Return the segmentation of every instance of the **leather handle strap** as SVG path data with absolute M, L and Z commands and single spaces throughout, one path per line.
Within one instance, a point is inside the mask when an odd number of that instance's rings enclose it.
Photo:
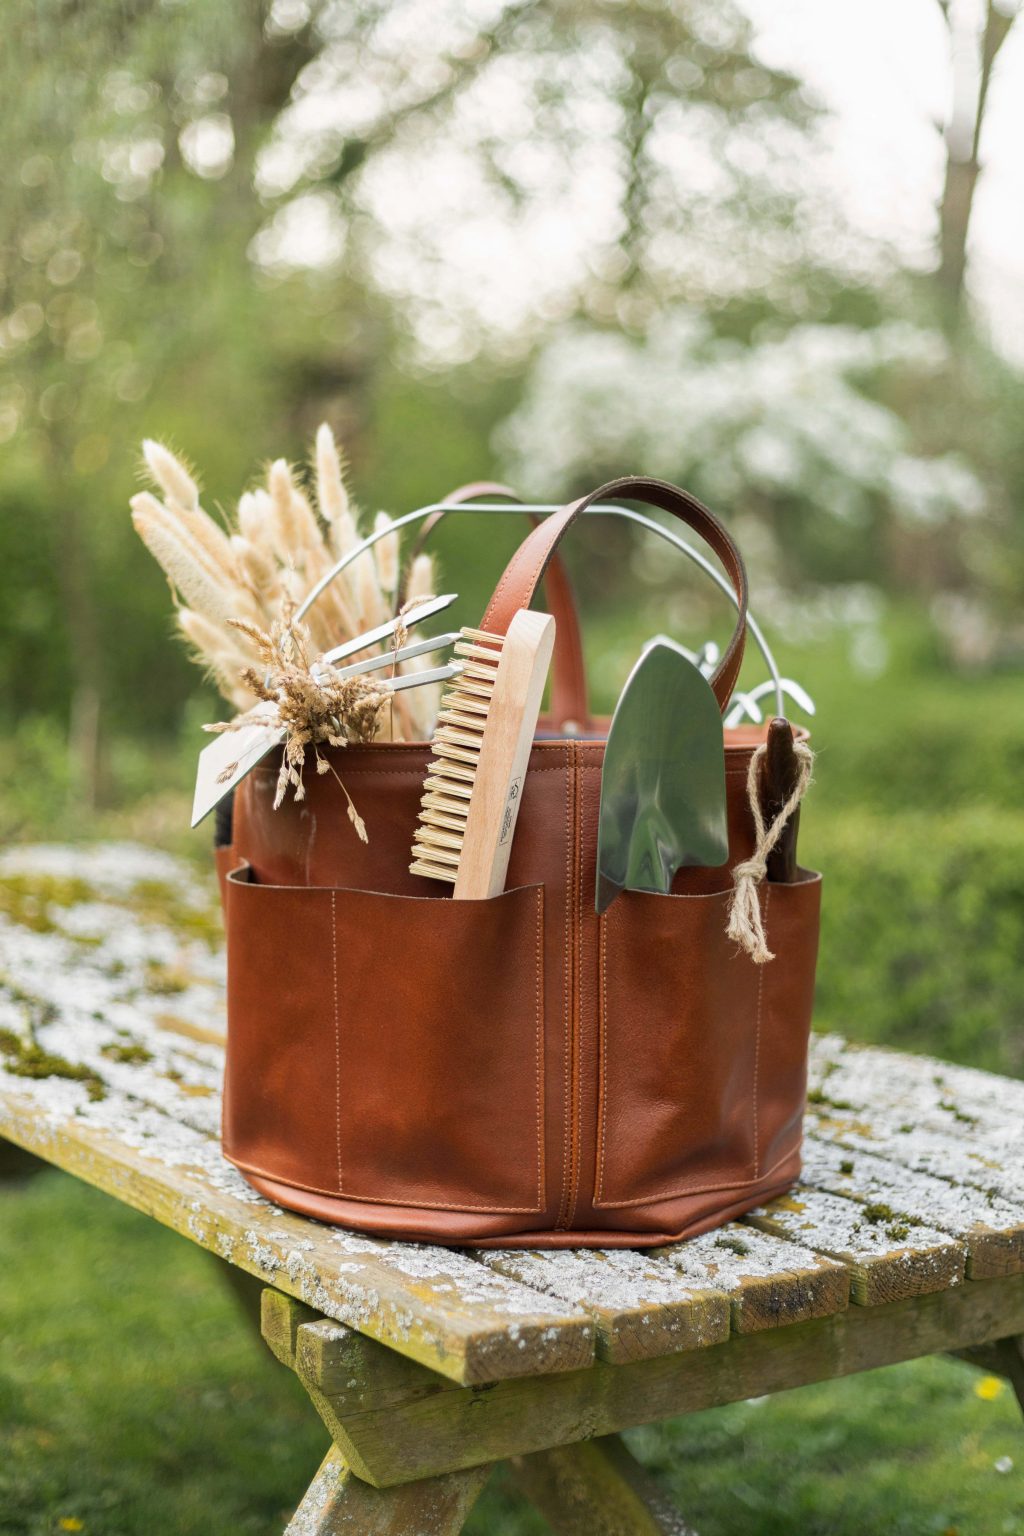
M 723 712 L 736 685 L 742 663 L 746 632 L 748 585 L 742 556 L 732 537 L 716 516 L 693 496 L 668 482 L 646 477 L 623 477 L 601 486 L 549 517 L 527 536 L 507 566 L 483 618 L 481 627 L 496 634 L 505 634 L 516 611 L 529 607 L 538 585 L 550 568 L 559 543 L 572 524 L 594 503 L 609 500 L 630 500 L 642 502 L 674 515 L 700 535 L 720 559 L 732 583 L 738 603 L 737 622 L 732 636 L 710 683 Z
M 567 571 L 557 552 L 553 552 L 544 575 L 544 585 L 547 608 L 556 620 L 550 713 L 556 729 L 571 725 L 574 729 L 586 731 L 591 725 L 583 645 L 576 601 Z M 518 501 L 522 498 L 513 489 L 498 482 L 476 481 L 459 487 L 443 498 L 445 502 L 456 504 L 494 497 Z M 411 550 L 410 561 L 421 553 L 432 531 L 446 514 L 442 509 L 424 519 Z M 538 517 L 533 515 L 534 529 L 543 526 Z

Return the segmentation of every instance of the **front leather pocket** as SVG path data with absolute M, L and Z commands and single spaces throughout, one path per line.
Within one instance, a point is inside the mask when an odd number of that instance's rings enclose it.
M 227 880 L 229 1033 L 224 1122 L 225 1150 L 241 1167 L 305 1189 L 377 1203 L 487 1212 L 536 1212 L 544 1208 L 543 1131 L 543 888 L 525 886 L 484 902 L 397 896 L 345 889 L 267 886 L 252 882 L 246 865 Z
M 730 892 L 687 896 L 624 891 L 601 919 L 599 955 L 600 1056 L 595 1206 L 611 1208 L 638 1205 L 742 1183 L 756 1176 L 756 1070 L 764 967 L 755 966 L 725 935 Z

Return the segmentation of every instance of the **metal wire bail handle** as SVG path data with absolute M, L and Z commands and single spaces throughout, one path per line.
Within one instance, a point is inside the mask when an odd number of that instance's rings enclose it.
M 562 510 L 562 504 L 469 502 L 459 503 L 439 502 L 416 509 L 397 518 L 386 527 L 372 532 L 350 550 L 313 586 L 296 611 L 296 620 L 301 619 L 336 577 L 380 539 L 436 513 L 542 514 L 549 515 Z M 583 516 L 602 515 L 620 517 L 658 535 L 682 553 L 709 576 L 738 610 L 738 599 L 729 582 L 701 552 L 672 530 L 646 515 L 614 503 L 597 503 L 585 509 Z M 748 609 L 747 625 L 766 663 L 774 690 L 777 715 L 785 715 L 782 679 L 774 656 L 758 623 Z

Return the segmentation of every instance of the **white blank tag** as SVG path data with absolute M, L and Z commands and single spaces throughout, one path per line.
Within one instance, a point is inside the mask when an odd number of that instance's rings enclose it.
M 191 824 L 196 827 L 215 807 L 257 764 L 269 752 L 285 739 L 285 731 L 282 727 L 257 723 L 219 734 L 199 755 Z

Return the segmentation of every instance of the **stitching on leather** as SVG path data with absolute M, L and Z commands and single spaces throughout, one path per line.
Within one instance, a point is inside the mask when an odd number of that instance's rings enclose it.
M 764 988 L 763 984 L 765 967 L 761 964 L 759 971 L 754 1050 L 753 1098 L 754 1166 L 754 1177 L 759 1177 L 760 1153 L 758 1116 L 759 1110 L 759 1066 L 760 1044 Z M 765 885 L 763 920 L 766 942 L 767 940 L 768 914 L 770 887 Z
M 572 761 L 572 748 L 568 744 L 564 750 L 563 770 L 566 784 L 566 883 L 563 993 L 564 1005 L 563 1110 L 563 1126 L 562 1145 L 563 1157 L 562 1180 L 557 1221 L 557 1229 L 564 1229 L 568 1198 L 568 1180 L 570 1168 L 570 1138 L 571 1118 L 570 1095 L 570 1050 L 571 1044 L 570 1019 L 572 975 L 571 960 L 571 826 L 573 777 L 571 769 Z
M 574 1018 L 572 1074 L 573 1080 L 572 1109 L 572 1125 L 571 1204 L 566 1226 L 573 1228 L 579 1192 L 581 1153 L 581 1094 L 580 1071 L 582 1018 L 581 977 L 581 945 L 579 941 L 572 946 L 574 965 L 573 995 L 574 1001 Z M 576 868 L 574 872 L 574 916 L 578 918 L 582 886 L 582 797 L 578 783 L 575 798 L 575 844 L 577 852 Z
M 332 952 L 333 996 L 335 1048 L 336 1120 L 337 1185 L 338 1193 L 342 1193 L 343 1187 L 341 1161 L 341 1135 L 340 1030 L 338 998 L 337 950 L 336 896 L 333 888 L 330 892 Z
M 416 761 L 408 766 L 391 768 L 378 766 L 373 763 L 346 763 L 346 773 L 372 773 L 379 776 L 392 775 L 406 776 L 420 772 L 430 753 L 431 743 L 427 741 L 405 747 L 399 745 L 393 748 L 388 744 L 387 756 L 415 755 Z M 582 740 L 574 737 L 568 743 L 564 740 L 550 738 L 532 742 L 532 749 L 546 753 L 564 752 L 565 746 L 577 744 L 584 748 L 603 748 L 606 739 Z M 252 768 L 249 776 L 277 777 L 278 770 L 261 763 Z M 530 771 L 564 771 L 564 761 L 540 765 Z M 726 749 L 748 755 L 752 749 L 746 745 Z M 362 749 L 353 745 L 348 750 L 354 755 Z
M 613 906 L 601 917 L 599 950 L 601 995 L 600 1024 L 598 1167 L 594 1203 L 595 1209 L 616 1209 L 656 1204 L 685 1194 L 743 1187 L 767 1176 L 779 1165 L 778 1161 L 765 1173 L 759 1172 L 759 1155 L 757 1143 L 757 1068 L 764 972 L 760 966 L 755 1043 L 754 1114 L 755 1126 L 754 1166 L 752 1176 L 738 1182 L 709 1184 L 699 1178 L 668 1192 L 642 1196 L 628 1200 L 604 1199 L 604 1156 L 607 1095 L 605 1070 L 607 1059 L 607 961 L 606 926 L 616 911 Z M 685 900 L 700 900 L 728 896 L 728 891 L 691 896 L 672 895 L 668 899 Z
M 308 1192 L 365 1204 L 418 1209 L 435 1209 L 455 1211 L 480 1211 L 486 1214 L 520 1214 L 537 1215 L 537 1207 L 507 1207 L 446 1201 L 436 1202 L 410 1198 L 400 1199 L 391 1199 L 381 1196 L 369 1196 L 346 1192 L 340 1196 L 338 1190 L 326 1188 L 288 1178 L 239 1158 L 224 1148 L 224 1156 L 236 1166 L 289 1188 L 304 1190 Z
M 537 1128 L 537 1212 L 544 1209 L 544 1175 L 543 1152 L 544 1124 L 544 1086 L 543 1065 L 544 1061 L 543 1040 L 544 1011 L 543 1004 L 543 935 L 544 887 L 537 888 L 536 898 L 537 924 L 535 983 L 536 1001 L 536 1079 L 537 1083 L 536 1100 Z
M 475 1210 L 493 1214 L 537 1214 L 534 1207 L 498 1207 L 461 1204 L 456 1207 L 449 1202 L 430 1202 L 419 1200 L 390 1200 L 385 1198 L 346 1194 L 342 1197 L 347 1201 L 418 1209 Z M 802 1144 L 802 1135 L 798 1132 L 793 1144 L 756 1180 L 752 1179 L 743 1180 L 738 1183 L 723 1183 L 672 1192 L 676 1194 L 714 1192 L 720 1190 L 749 1188 L 772 1177 L 779 1168 L 789 1161 Z M 224 1146 L 224 1156 L 235 1166 L 289 1187 L 338 1198 L 338 1191 L 288 1179 L 234 1155 Z M 608 1202 L 605 1208 L 658 1204 L 674 1195 L 652 1199 L 644 1197 L 628 1202 Z
M 526 537 L 507 565 L 491 598 L 481 622 L 481 628 L 486 631 L 489 623 L 493 621 L 494 610 L 499 606 L 499 601 L 505 588 L 511 580 L 519 565 L 523 547 L 544 524 L 537 524 Z
M 536 1103 L 538 1162 L 537 1204 L 529 1207 L 428 1201 L 411 1199 L 391 1199 L 378 1195 L 361 1195 L 344 1191 L 341 1161 L 341 1141 L 340 1020 L 337 957 L 336 889 L 330 889 L 332 975 L 335 1051 L 337 1188 L 330 1189 L 285 1178 L 280 1174 L 233 1156 L 224 1145 L 225 1155 L 238 1166 L 279 1183 L 311 1192 L 371 1204 L 416 1208 L 454 1209 L 497 1214 L 536 1214 L 544 1209 L 543 1161 L 544 1099 L 543 914 L 544 886 L 534 887 L 536 918 L 535 1010 L 536 1014 Z M 243 859 L 237 869 L 229 872 L 229 877 L 252 869 Z M 268 890 L 301 888 L 262 886 L 253 886 L 257 889 Z M 302 889 L 315 892 L 324 888 L 307 887 Z M 375 893 L 354 892 L 358 895 Z
M 484 616 L 481 627 L 486 630 L 499 603 L 502 592 L 517 571 L 523 550 L 528 545 L 531 538 L 541 529 L 549 529 L 552 522 L 562 514 L 556 513 L 552 519 L 540 524 L 528 535 L 507 566 L 493 594 Z M 529 578 L 529 590 L 526 602 L 518 606 L 528 608 L 541 573 L 560 541 L 566 529 L 574 520 L 575 515 L 567 518 L 553 540 L 544 542 L 541 557 Z
M 724 1190 L 751 1188 L 771 1177 L 780 1166 L 789 1160 L 802 1142 L 802 1136 L 798 1136 L 797 1141 L 767 1169 L 760 1172 L 756 1177 L 752 1175 L 738 1180 L 707 1183 L 702 1180 L 696 1180 L 663 1194 L 659 1192 L 629 1200 L 605 1201 L 600 1208 L 613 1209 L 658 1205 L 668 1200 L 690 1194 L 701 1193 L 712 1193 Z
M 598 1165 L 594 1206 L 599 1206 L 603 1200 L 604 1184 L 606 1101 L 607 1008 L 607 926 L 611 913 L 607 911 L 599 917 L 599 973 L 600 981 L 598 1091 L 599 1103 L 598 1130 Z
M 543 551 L 540 559 L 529 576 L 526 596 L 524 601 L 519 605 L 521 609 L 528 609 L 545 567 L 551 558 L 565 531 L 574 519 L 570 518 L 565 522 L 553 541 Z

